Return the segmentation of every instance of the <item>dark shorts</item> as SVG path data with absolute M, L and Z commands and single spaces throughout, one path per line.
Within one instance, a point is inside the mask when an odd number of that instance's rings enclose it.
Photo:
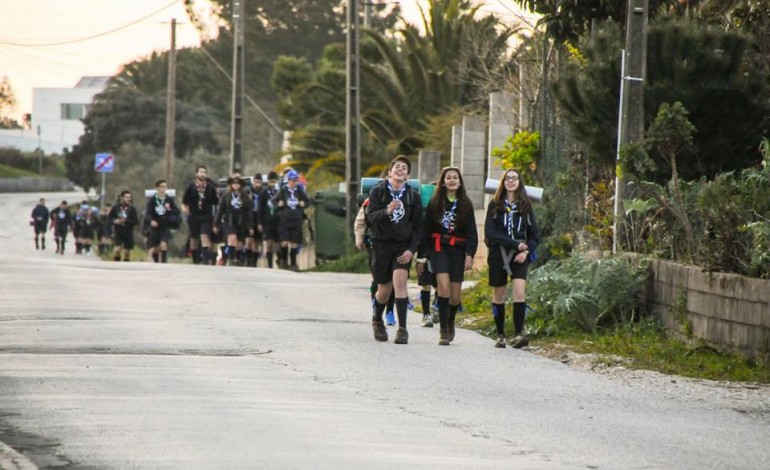
M 162 241 L 168 243 L 172 237 L 170 229 L 166 228 L 150 228 L 149 235 L 149 247 L 155 247 L 159 246 Z
M 264 224 L 264 228 L 263 239 L 266 241 L 273 241 L 278 242 L 279 240 L 278 222 L 274 219 L 266 219 Z
M 494 246 L 490 248 L 488 260 L 489 274 L 488 278 L 490 287 L 501 287 L 507 284 L 509 276 L 504 266 L 504 261 L 499 246 Z M 529 262 L 517 263 L 512 258 L 509 265 L 512 273 L 510 276 L 511 279 L 521 279 L 526 280 Z
M 430 262 L 429 262 L 424 265 L 424 268 L 422 272 L 418 277 L 417 281 L 418 285 L 423 286 L 430 285 L 435 287 L 437 285 L 433 271 Z
M 297 244 L 302 244 L 303 238 L 302 222 L 300 220 L 298 223 L 294 222 L 286 223 L 281 223 L 278 229 L 280 242 L 287 242 Z
M 43 234 L 47 233 L 47 222 L 35 222 L 34 225 L 34 230 L 36 235 Z
M 255 221 L 253 225 L 253 233 L 254 233 L 252 237 L 256 242 L 261 242 L 263 239 L 263 233 L 259 231 L 259 223 Z
M 404 269 L 408 272 L 411 267 L 411 262 L 404 264 L 400 264 L 397 260 L 409 247 L 410 241 L 398 242 L 379 242 L 375 241 L 373 245 L 373 252 L 374 254 L 372 266 L 372 272 L 374 280 L 379 284 L 386 284 L 392 282 L 393 275 L 393 271 L 397 269 Z
M 464 247 L 442 245 L 440 252 L 436 252 L 431 249 L 429 253 L 429 258 L 434 276 L 440 273 L 449 273 L 450 282 L 457 283 L 461 283 L 464 279 L 464 268 L 466 253 Z
M 248 228 L 236 225 L 228 225 L 226 224 L 221 226 L 222 238 L 222 242 L 226 243 L 227 239 L 230 235 L 236 235 L 238 242 L 243 242 L 248 234 Z
M 199 240 L 202 235 L 206 235 L 211 238 L 212 232 L 213 216 L 206 214 L 200 214 L 190 213 L 187 222 L 188 223 L 189 235 L 191 239 Z
M 130 250 L 134 248 L 134 242 L 133 231 L 122 231 L 116 230 L 114 238 L 114 245 L 123 249 Z
M 62 227 L 58 226 L 56 226 L 54 230 L 54 236 L 57 238 L 65 239 L 67 235 L 69 227 L 67 226 Z

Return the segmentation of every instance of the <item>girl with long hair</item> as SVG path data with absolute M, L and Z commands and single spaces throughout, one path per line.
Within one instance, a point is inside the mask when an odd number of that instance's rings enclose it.
M 467 195 L 460 170 L 453 167 L 446 167 L 441 172 L 436 189 L 428 204 L 425 215 L 424 245 L 431 269 L 436 279 L 437 284 L 440 331 L 439 345 L 449 345 L 455 335 L 455 317 L 460 304 L 461 288 L 465 271 L 471 269 L 473 261 L 478 245 L 478 238 L 473 205 Z M 419 263 L 417 269 L 420 274 L 425 266 Z
M 539 232 L 532 204 L 527 194 L 525 185 L 519 170 L 509 169 L 503 173 L 496 191 L 488 207 L 485 223 L 485 239 L 489 248 L 488 260 L 489 272 L 489 285 L 493 288 L 492 311 L 496 326 L 498 337 L 494 347 L 503 348 L 507 345 L 504 329 L 505 319 L 505 301 L 508 278 L 512 279 L 513 293 L 513 313 L 514 337 L 509 344 L 515 348 L 522 348 L 530 342 L 523 332 L 526 309 L 525 292 L 528 267 L 539 241 Z

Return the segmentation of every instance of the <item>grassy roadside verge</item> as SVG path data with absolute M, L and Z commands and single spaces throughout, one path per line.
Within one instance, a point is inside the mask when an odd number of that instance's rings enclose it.
M 686 342 L 671 336 L 652 317 L 634 324 L 619 326 L 592 334 L 576 331 L 563 331 L 550 335 L 530 335 L 533 351 L 549 357 L 555 357 L 565 350 L 580 354 L 594 355 L 596 362 L 606 366 L 621 365 L 627 368 L 651 370 L 667 374 L 694 378 L 740 382 L 770 383 L 770 363 L 731 352 L 718 350 L 701 342 Z M 481 282 L 463 292 L 464 312 L 458 315 L 458 324 L 464 328 L 471 329 L 491 338 L 496 337 L 489 300 L 491 292 L 482 275 Z M 507 313 L 506 334 L 511 334 L 510 305 Z M 494 343 L 490 340 L 490 349 Z

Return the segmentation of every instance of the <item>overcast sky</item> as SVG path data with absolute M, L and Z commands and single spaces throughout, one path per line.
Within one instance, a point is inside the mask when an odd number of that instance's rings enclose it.
M 167 50 L 170 45 L 170 20 L 175 17 L 179 23 L 176 38 L 178 48 L 198 45 L 200 41 L 197 31 L 187 22 L 182 0 L 2 0 L 2 13 L 0 17 L 0 77 L 7 76 L 11 82 L 18 101 L 17 116 L 32 111 L 32 89 L 44 87 L 73 87 L 81 76 L 108 76 L 117 73 L 121 65 L 149 54 L 155 50 Z M 498 12 L 503 18 L 514 19 L 512 0 L 486 0 L 481 12 Z M 426 5 L 428 0 L 401 0 L 401 8 L 407 18 L 418 19 L 417 4 Z

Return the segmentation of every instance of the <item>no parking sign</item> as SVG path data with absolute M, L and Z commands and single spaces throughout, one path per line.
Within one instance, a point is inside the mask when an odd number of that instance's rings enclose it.
M 102 173 L 110 173 L 114 171 L 114 155 L 107 153 L 97 153 L 95 161 L 95 171 Z

